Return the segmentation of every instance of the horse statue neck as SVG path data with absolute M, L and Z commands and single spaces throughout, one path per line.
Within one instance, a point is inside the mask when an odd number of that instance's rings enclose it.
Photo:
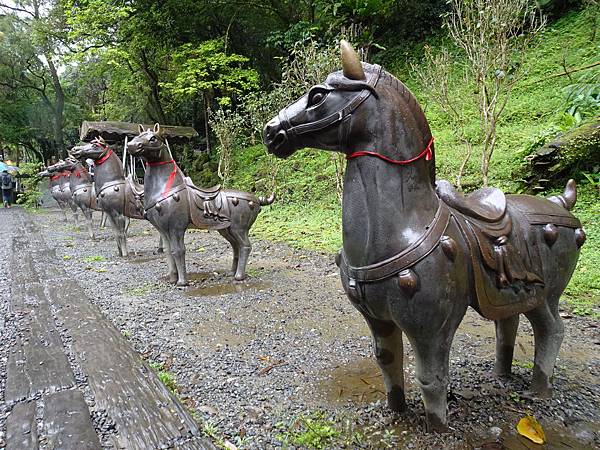
M 70 182 L 70 177 L 72 173 L 71 171 L 62 171 L 60 175 L 59 182 L 61 185 L 65 185 L 68 186 Z
M 95 183 L 97 187 L 101 187 L 106 183 L 114 181 L 124 180 L 124 178 L 122 162 L 115 152 L 109 149 L 110 155 L 103 161 L 99 164 L 96 160 L 95 167 Z
M 432 174 L 431 166 L 434 162 L 423 157 L 411 163 L 398 165 L 373 156 L 362 156 L 348 160 L 344 183 L 343 208 L 343 237 L 345 258 L 351 266 L 363 266 L 375 263 L 391 257 L 405 250 L 423 234 L 437 212 L 438 200 L 431 178 Z M 401 131 L 404 127 L 380 129 L 374 135 L 379 137 L 373 142 L 358 143 L 363 147 L 355 150 L 371 151 L 384 155 L 389 158 L 405 160 L 420 154 L 428 143 L 420 144 L 422 140 Z
M 77 186 L 85 184 L 91 184 L 91 178 L 88 172 L 80 162 L 78 162 L 73 170 L 70 175 L 70 179 L 71 189 Z
M 171 189 L 178 186 L 184 182 L 184 178 L 183 174 L 168 151 L 163 147 L 158 159 L 155 161 L 146 162 L 146 171 L 144 179 L 144 200 L 146 206 L 153 204 Z

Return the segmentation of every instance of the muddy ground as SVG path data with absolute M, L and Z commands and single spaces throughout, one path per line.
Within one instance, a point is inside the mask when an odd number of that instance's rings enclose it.
M 409 414 L 394 415 L 385 407 L 383 382 L 371 353 L 370 335 L 365 323 L 343 294 L 332 255 L 296 250 L 282 244 L 255 240 L 246 282 L 234 284 L 226 273 L 232 257 L 228 243 L 217 233 L 194 231 L 186 233 L 187 259 L 192 285 L 182 289 L 167 284 L 165 256 L 153 254 L 159 238 L 147 222 L 131 221 L 129 245 L 132 256 L 119 259 L 110 229 L 99 231 L 97 240 L 91 241 L 84 230 L 65 223 L 57 210 L 45 210 L 30 217 L 41 227 L 48 245 L 56 248 L 58 259 L 77 279 L 91 298 L 132 343 L 143 357 L 161 366 L 168 379 L 171 374 L 180 397 L 204 425 L 205 432 L 218 441 L 227 441 L 241 448 L 268 448 L 299 445 L 309 434 L 332 435 L 320 442 L 327 448 L 504 448 L 515 449 L 538 448 L 559 449 L 600 448 L 600 330 L 596 321 L 572 316 L 564 310 L 566 333 L 554 378 L 555 394 L 552 400 L 527 399 L 533 351 L 531 327 L 522 319 L 515 354 L 514 376 L 507 383 L 496 380 L 492 374 L 494 351 L 494 326 L 471 311 L 467 315 L 455 338 L 451 360 L 451 384 L 449 392 L 450 433 L 442 435 L 424 433 L 424 412 L 418 388 L 414 385 L 414 362 L 409 344 L 405 344 Z M 543 448 L 516 435 L 515 424 L 528 412 L 541 421 L 549 443 Z M 333 432 L 326 427 L 332 421 Z

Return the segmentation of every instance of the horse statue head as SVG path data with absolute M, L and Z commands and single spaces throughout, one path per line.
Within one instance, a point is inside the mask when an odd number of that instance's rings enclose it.
M 72 156 L 70 154 L 64 161 L 64 162 L 63 166 L 65 170 L 72 171 L 76 169 L 81 163 L 76 159 Z
M 152 129 L 144 129 L 143 125 L 138 125 L 139 135 L 134 138 L 128 143 L 127 150 L 131 155 L 140 157 L 148 162 L 160 161 L 163 156 L 163 152 L 166 148 L 165 144 L 166 142 L 160 124 L 156 123 Z
M 342 40 L 340 45 L 342 70 L 331 73 L 322 84 L 313 86 L 306 94 L 285 108 L 264 127 L 264 141 L 270 153 L 283 158 L 290 156 L 297 150 L 306 147 L 343 152 L 350 158 L 366 154 L 377 155 L 385 160 L 401 164 L 410 162 L 427 168 L 431 183 L 435 181 L 435 167 L 433 142 L 428 123 L 423 112 L 415 98 L 405 85 L 378 65 L 360 62 L 357 54 L 348 42 Z
M 81 161 L 87 159 L 99 160 L 109 153 L 111 149 L 102 137 L 98 137 L 90 142 L 75 146 L 70 152 L 71 156 Z

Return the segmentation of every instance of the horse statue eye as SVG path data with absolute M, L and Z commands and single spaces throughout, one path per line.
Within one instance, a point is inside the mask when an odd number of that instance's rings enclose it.
M 320 92 L 316 92 L 310 99 L 310 103 L 309 101 L 310 106 L 316 105 L 317 104 L 323 101 L 326 96 L 326 93 Z
M 155 142 L 156 141 L 156 137 L 154 136 L 153 135 L 150 139 L 151 142 Z

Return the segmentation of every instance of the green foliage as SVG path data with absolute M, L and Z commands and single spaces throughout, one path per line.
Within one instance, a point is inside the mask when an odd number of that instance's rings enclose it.
M 282 442 L 284 446 L 292 445 L 298 447 L 312 449 L 316 449 L 331 448 L 336 439 L 340 437 L 340 433 L 335 427 L 334 423 L 321 412 L 314 412 L 310 414 L 301 414 L 289 424 L 282 423 L 276 424 L 282 433 L 276 437 Z
M 39 183 L 41 182 L 42 178 L 37 175 L 42 169 L 42 163 L 22 163 L 19 168 L 19 179 L 22 192 L 18 194 L 17 203 L 18 203 L 30 208 L 34 208 L 38 207 L 43 194 L 39 189 Z
M 250 91 L 257 89 L 259 77 L 257 72 L 253 69 L 245 67 L 250 59 L 246 57 L 234 54 L 227 54 L 223 40 L 219 39 L 213 39 L 196 45 L 184 44 L 174 51 L 172 55 L 174 76 L 173 81 L 165 82 L 161 85 L 176 96 L 194 98 L 207 93 L 213 93 L 218 103 L 222 106 L 228 106 L 232 104 L 232 99 Z
M 243 134 L 239 131 L 244 129 L 244 120 L 240 115 L 234 112 L 228 112 L 221 109 L 211 115 L 210 123 L 213 131 L 217 137 L 219 153 L 218 176 L 222 181 L 222 186 L 227 186 L 231 177 L 232 162 L 233 152 L 243 144 L 242 140 Z
M 218 175 L 218 161 L 212 158 L 208 152 L 200 152 L 196 151 L 187 145 L 179 158 L 177 158 L 179 165 L 187 176 L 191 177 L 194 182 L 201 186 L 214 186 L 220 182 Z
M 597 318 L 600 317 L 600 278 L 597 273 L 600 266 L 600 194 L 598 186 L 590 183 L 580 182 L 578 186 L 578 199 L 573 212 L 581 221 L 586 233 L 587 239 L 581 250 L 580 258 L 572 278 L 565 291 L 563 298 L 570 307 L 573 313 L 580 315 L 589 315 Z

